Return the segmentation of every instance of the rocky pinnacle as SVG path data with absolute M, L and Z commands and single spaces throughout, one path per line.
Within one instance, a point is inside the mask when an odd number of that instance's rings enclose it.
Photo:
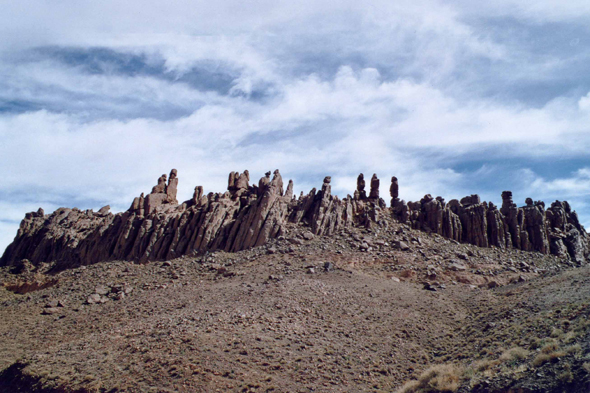
M 149 195 L 136 197 L 127 211 L 113 215 L 106 206 L 98 211 L 61 208 L 47 215 L 42 209 L 25 215 L 14 241 L 8 247 L 0 260 L 0 266 L 9 266 L 27 258 L 31 263 L 54 262 L 62 268 L 113 260 L 132 260 L 140 262 L 169 259 L 188 254 L 219 250 L 232 252 L 263 245 L 269 240 L 286 234 L 290 225 L 305 226 L 316 236 L 328 236 L 349 226 L 378 227 L 384 225 L 384 217 L 391 218 L 410 227 L 457 241 L 484 247 L 512 248 L 556 255 L 582 265 L 587 261 L 590 250 L 587 233 L 567 202 L 556 201 L 547 209 L 544 203 L 527 198 L 525 206 L 517 207 L 509 190 L 502 193 L 501 209 L 475 195 L 447 202 L 443 198 L 427 195 L 419 201 L 407 203 L 399 198 L 398 178 L 392 176 L 390 189 L 391 203 L 389 208 L 379 194 L 379 180 L 376 174 L 371 177 L 369 197 L 366 193 L 364 175 L 359 174 L 354 195 L 341 199 L 331 193 L 331 177 L 326 177 L 319 192 L 315 189 L 297 198 L 293 196 L 293 182 L 289 180 L 286 191 L 279 170 L 269 171 L 251 186 L 249 171 L 229 173 L 227 192 L 206 194 L 201 186 L 196 187 L 192 198 L 179 204 L 176 198 L 179 179 L 174 168 L 168 176 L 161 175 Z

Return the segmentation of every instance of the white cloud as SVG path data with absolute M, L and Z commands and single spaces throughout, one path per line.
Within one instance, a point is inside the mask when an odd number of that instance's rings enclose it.
M 581 97 L 579 101 L 578 102 L 578 106 L 580 110 L 585 111 L 590 111 L 590 93 L 589 93 L 585 96 Z
M 507 74 L 494 76 L 501 82 L 533 81 L 562 66 L 562 59 L 547 58 L 531 60 L 530 47 L 514 53 L 518 41 L 502 41 L 476 23 L 481 19 L 504 16 L 514 11 L 525 23 L 588 18 L 587 6 L 551 6 L 549 2 L 504 2 L 491 4 L 450 4 L 434 0 L 352 2 L 305 1 L 301 2 L 254 1 L 246 3 L 230 0 L 219 3 L 183 0 L 172 4 L 151 1 L 51 3 L 25 0 L 1 2 L 0 35 L 7 38 L 0 45 L 0 102 L 33 103 L 42 109 L 22 113 L 0 112 L 0 166 L 5 180 L 0 192 L 13 198 L 28 196 L 25 205 L 7 201 L 0 219 L 9 220 L 22 216 L 33 199 L 53 208 L 59 204 L 80 203 L 83 209 L 108 203 L 123 210 L 139 192 L 148 191 L 162 171 L 179 168 L 180 198 L 189 198 L 195 185 L 204 185 L 207 191 L 223 191 L 228 171 L 249 169 L 255 182 L 267 170 L 279 168 L 286 178 L 294 177 L 297 192 L 320 186 L 323 176 L 332 175 L 334 192 L 342 196 L 353 192 L 358 172 L 380 175 L 382 195 L 387 199 L 390 175 L 398 176 L 403 199 L 419 199 L 426 193 L 459 198 L 470 179 L 497 176 L 491 165 L 459 171 L 452 164 L 471 160 L 585 157 L 590 146 L 590 94 L 579 99 L 557 96 L 542 106 L 482 95 L 484 80 L 477 77 L 483 68 L 497 64 L 505 65 Z M 138 74 L 134 76 L 108 72 L 93 74 L 49 55 L 31 60 L 26 51 L 43 46 L 81 50 L 98 47 L 142 56 L 150 65 L 164 63 L 164 75 Z M 231 80 L 229 94 L 201 89 L 181 80 L 205 62 Z M 583 169 L 576 175 L 560 181 L 532 179 L 528 185 L 576 196 L 587 190 Z M 17 231 L 5 223 L 0 231 Z

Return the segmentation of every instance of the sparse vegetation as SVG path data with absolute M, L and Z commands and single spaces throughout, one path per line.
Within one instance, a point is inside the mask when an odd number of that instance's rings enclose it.
M 557 351 L 548 353 L 543 352 L 541 353 L 536 356 L 532 363 L 534 367 L 538 367 L 548 362 L 556 362 L 560 358 L 566 355 L 566 353 L 562 351 Z
M 148 384 L 156 391 L 177 391 L 186 382 L 188 391 L 200 391 L 204 384 L 220 391 L 293 391 L 294 384 L 320 390 L 381 391 L 411 393 L 448 393 L 473 390 L 504 391 L 505 385 L 532 384 L 541 390 L 547 385 L 574 385 L 590 373 L 588 306 L 580 303 L 581 293 L 589 293 L 590 279 L 584 288 L 566 285 L 572 278 L 567 271 L 537 278 L 507 289 L 500 287 L 493 292 L 455 281 L 440 273 L 437 279 L 445 286 L 432 293 L 415 284 L 428 262 L 435 271 L 444 260 L 446 249 L 429 250 L 429 236 L 420 234 L 423 255 L 416 251 L 416 258 L 401 263 L 411 252 L 396 253 L 396 262 L 378 263 L 381 254 L 346 252 L 348 236 L 329 244 L 314 240 L 298 246 L 285 241 L 272 244 L 278 251 L 269 255 L 264 248 L 237 253 L 219 253 L 207 258 L 180 258 L 163 267 L 161 263 L 140 265 L 120 262 L 94 265 L 57 275 L 61 284 L 21 296 L 0 287 L 0 300 L 13 315 L 23 316 L 28 330 L 19 329 L 9 317 L 0 324 L 0 333 L 14 338 L 2 352 L 6 365 L 17 354 L 36 354 L 28 338 L 45 337 L 54 341 L 41 359 L 34 356 L 22 375 L 40 376 L 40 386 L 64 386 L 63 390 L 108 391 L 149 391 Z M 127 282 L 135 289 L 129 296 L 102 304 L 85 304 L 83 299 L 106 280 L 112 287 Z M 470 256 L 474 270 L 495 264 L 494 255 L 509 254 L 517 262 L 521 252 L 483 249 L 484 258 Z M 407 269 L 412 262 L 415 274 L 404 283 L 387 278 L 392 271 Z M 65 303 L 54 316 L 41 314 L 44 306 L 54 299 Z M 324 273 L 317 261 L 332 261 L 338 270 Z M 590 278 L 590 269 L 576 271 L 576 279 L 583 274 Z M 477 283 L 478 274 L 462 273 Z M 404 237 L 417 236 L 407 227 Z M 314 274 L 307 273 L 309 265 L 317 266 Z M 440 365 L 419 372 L 433 363 Z M 394 236 L 386 232 L 383 241 Z M 501 282 L 503 272 L 494 276 Z M 361 236 L 373 237 L 367 230 Z M 254 367 L 260 374 L 250 374 Z M 415 379 L 401 387 L 410 378 Z
M 558 380 L 562 382 L 563 383 L 571 383 L 573 380 L 573 375 L 571 371 L 571 366 L 567 363 L 564 368 L 564 371 L 558 375 Z
M 454 392 L 458 389 L 462 373 L 461 369 L 456 366 L 448 364 L 437 365 L 430 368 L 423 372 L 417 380 L 406 383 L 397 393 L 423 393 Z
M 553 341 L 544 345 L 541 349 L 541 353 L 546 354 L 552 353 L 556 351 L 558 348 L 559 347 L 557 342 Z
M 561 339 L 564 335 L 564 333 L 562 329 L 557 328 L 553 328 L 552 333 L 551 331 L 551 336 L 552 338 Z
M 510 361 L 521 360 L 525 358 L 529 355 L 529 351 L 523 348 L 519 347 L 515 347 L 506 351 L 500 356 L 500 360 L 505 361 Z
M 579 344 L 577 344 L 563 348 L 567 355 L 568 354 L 579 355 L 582 351 L 581 345 Z

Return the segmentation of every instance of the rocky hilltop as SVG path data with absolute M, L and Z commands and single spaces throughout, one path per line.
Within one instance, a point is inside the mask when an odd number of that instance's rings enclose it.
M 293 196 L 293 181 L 288 182 L 286 190 L 279 170 L 268 172 L 255 184 L 251 184 L 249 171 L 229 173 L 227 192 L 204 194 L 203 187 L 197 186 L 191 199 L 180 203 L 176 200 L 178 183 L 177 170 L 173 169 L 168 177 L 163 174 L 149 194 L 136 197 L 127 211 L 113 215 L 108 205 L 98 211 L 61 208 L 47 216 L 42 209 L 25 215 L 14 241 L 8 247 L 0 260 L 0 266 L 12 266 L 25 259 L 36 265 L 45 262 L 55 262 L 57 270 L 109 260 L 149 261 L 174 259 L 181 256 L 219 250 L 233 252 L 263 245 L 270 239 L 281 237 L 289 238 L 290 227 L 306 227 L 308 236 L 328 236 L 347 227 L 384 227 L 392 219 L 418 230 L 440 235 L 454 241 L 478 246 L 531 251 L 555 255 L 579 265 L 586 261 L 590 252 L 588 235 L 568 203 L 555 200 L 548 209 L 543 202 L 527 199 L 525 207 L 517 207 L 509 190 L 502 193 L 502 205 L 499 209 L 493 203 L 482 202 L 477 194 L 447 202 L 442 198 L 427 195 L 419 201 L 407 203 L 399 198 L 398 178 L 391 177 L 390 208 L 379 194 L 380 179 L 374 174 L 369 183 L 369 195 L 363 174 L 359 175 L 354 194 L 341 199 L 331 193 L 331 177 L 325 177 L 320 190 L 312 189 L 307 195 Z

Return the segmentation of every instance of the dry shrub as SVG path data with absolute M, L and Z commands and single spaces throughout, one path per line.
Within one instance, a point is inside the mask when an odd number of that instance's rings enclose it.
M 555 362 L 561 357 L 565 356 L 567 354 L 563 351 L 554 351 L 556 352 L 546 353 L 541 353 L 535 357 L 535 358 L 532 363 L 534 367 L 538 367 L 548 362 Z
M 584 362 L 582 366 L 585 371 L 590 374 L 590 362 Z
M 514 347 L 502 353 L 501 357 L 500 355 L 500 360 L 505 361 L 510 361 L 521 360 L 525 358 L 529 355 L 529 351 L 523 348 L 519 347 Z
M 573 380 L 573 375 L 571 371 L 571 365 L 567 363 L 564 367 L 564 371 L 558 375 L 558 380 L 562 382 L 563 383 L 571 383 Z
M 575 329 L 576 332 L 585 332 L 588 328 L 590 325 L 590 320 L 586 319 L 579 319 L 577 325 Z
M 551 337 L 554 338 L 559 338 L 563 337 L 564 333 L 562 329 L 557 328 L 553 328 L 551 333 Z
M 458 368 L 452 365 L 446 364 L 433 366 L 422 373 L 417 381 L 411 381 L 405 384 L 397 393 L 427 393 L 450 392 L 455 392 L 459 388 L 461 372 Z
M 573 380 L 573 375 L 571 371 L 564 371 L 563 373 L 559 374 L 558 378 L 561 382 L 566 383 L 571 383 Z
M 576 355 L 581 353 L 582 351 L 581 345 L 579 344 L 574 344 L 576 345 L 569 346 L 563 349 L 568 354 L 572 354 Z
M 557 342 L 549 342 L 541 348 L 541 353 L 546 354 L 548 354 L 554 352 L 558 349 L 558 345 Z
M 565 336 L 563 339 L 563 342 L 567 344 L 572 343 L 577 338 L 578 334 L 574 331 L 569 331 Z
M 487 360 L 480 360 L 473 363 L 473 367 L 476 371 L 481 372 L 485 371 L 500 364 L 500 362 L 496 360 L 489 360 L 485 359 Z

